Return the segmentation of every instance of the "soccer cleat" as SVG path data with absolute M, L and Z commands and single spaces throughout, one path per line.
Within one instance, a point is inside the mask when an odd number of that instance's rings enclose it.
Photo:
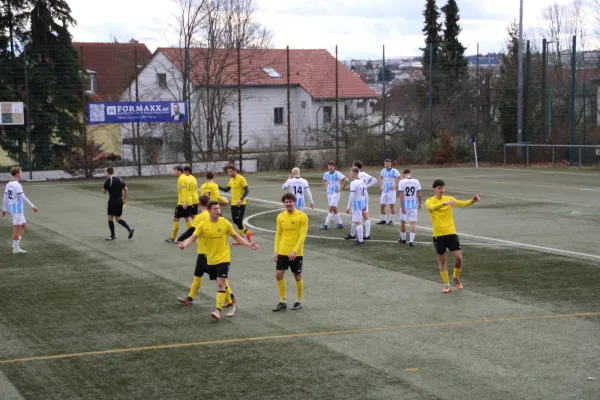
M 337 224 L 336 228 L 339 229 L 343 229 L 343 224 Z
M 409 246 L 412 247 L 414 247 L 415 243 L 414 245 L 414 242 L 409 242 Z
M 328 226 L 326 225 L 322 225 L 321 227 L 320 225 L 320 230 L 327 230 L 328 228 Z
M 346 240 L 350 240 L 352 239 L 356 240 L 356 236 L 354 235 L 349 234 L 343 238 Z
M 232 295 L 232 302 L 230 303 L 226 303 L 222 306 L 225 308 L 228 308 L 234 306 L 237 302 L 236 298 Z
M 357 241 L 353 242 L 353 245 L 359 246 L 360 245 L 364 245 L 364 241 L 360 241 L 356 240 Z
M 377 225 L 385 225 L 386 223 L 386 221 L 384 220 L 379 220 L 381 221 L 377 222 Z
M 235 315 L 236 309 L 235 305 L 232 305 L 232 306 L 226 315 L 228 316 L 226 317 L 233 317 Z
M 287 304 L 282 302 L 279 302 L 275 309 L 273 309 L 273 312 L 277 312 L 279 311 L 286 310 L 287 308 Z
M 398 243 L 405 244 L 407 243 L 405 239 L 398 239 Z
M 248 230 L 246 234 L 247 239 L 250 243 L 251 242 L 253 233 L 251 232 L 253 231 Z
M 298 310 L 302 309 L 302 304 L 299 302 L 295 302 L 292 307 L 291 310 Z
M 453 282 L 454 282 L 456 288 L 460 290 L 461 290 L 465 287 L 463 285 L 458 278 L 453 278 Z
M 106 237 L 105 240 L 108 241 L 116 240 L 118 238 L 115 236 L 108 236 L 110 237 Z
M 220 310 L 216 309 L 214 309 L 216 310 L 212 312 L 211 315 L 213 319 L 220 320 Z
M 26 254 L 27 252 L 28 251 L 18 248 L 20 249 L 13 249 L 13 254 Z
M 395 222 L 392 221 L 389 221 L 388 220 L 387 225 L 391 225 Z
M 132 239 L 132 238 L 134 234 L 134 228 L 130 228 L 129 232 L 128 239 Z
M 442 293 L 449 293 L 451 292 L 451 288 L 450 285 L 446 285 L 443 290 Z
M 194 300 L 186 296 L 187 297 L 182 297 L 177 299 L 180 304 L 187 306 L 192 306 Z
M 371 237 L 370 236 L 366 236 L 362 239 L 367 240 L 371 240 Z
M 165 240 L 165 242 L 170 243 L 174 243 L 175 241 L 175 239 L 171 238 L 169 238 Z

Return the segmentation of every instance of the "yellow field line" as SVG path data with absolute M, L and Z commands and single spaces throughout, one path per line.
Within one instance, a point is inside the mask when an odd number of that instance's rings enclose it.
M 446 322 L 379 327 L 317 332 L 242 338 L 173 344 L 106 350 L 44 356 L 1 360 L 0 365 L 33 361 L 55 360 L 69 358 L 75 358 L 89 356 L 115 354 L 144 351 L 199 346 L 237 343 L 283 339 L 291 339 L 296 338 L 371 332 L 382 331 L 434 327 L 455 326 L 490 323 L 534 320 L 545 319 L 571 318 L 576 317 L 600 316 L 600 312 L 591 312 L 587 313 L 559 314 L 548 315 L 512 317 Z

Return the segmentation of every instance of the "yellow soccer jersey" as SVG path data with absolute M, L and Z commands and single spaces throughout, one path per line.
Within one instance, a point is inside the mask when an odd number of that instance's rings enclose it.
M 230 248 L 228 240 L 228 236 L 232 236 L 235 232 L 231 223 L 223 217 L 219 217 L 218 222 L 213 222 L 209 219 L 201 223 L 196 229 L 194 233 L 199 239 L 204 239 L 207 250 L 207 265 L 216 265 L 222 263 L 227 263 L 231 261 L 230 252 Z
M 452 206 L 444 205 L 444 202 L 452 200 L 456 202 L 455 206 L 462 207 L 466 207 L 473 204 L 472 200 L 462 201 L 457 200 L 453 197 L 444 195 L 439 200 L 434 196 L 426 200 L 425 205 L 430 215 L 432 221 L 433 237 L 443 236 L 447 235 L 456 234 L 456 230 L 453 217 Z
M 212 182 L 205 182 L 200 188 L 200 194 L 203 195 L 207 195 L 211 201 L 216 201 L 220 203 L 225 203 L 225 199 L 224 198 L 220 196 L 219 187 L 216 183 Z
M 188 204 L 186 205 L 192 205 L 189 203 L 187 203 L 187 196 L 188 192 L 187 187 L 187 180 L 185 175 L 181 174 L 178 178 L 177 181 L 177 190 L 178 196 L 177 205 L 182 205 L 184 202 Z
M 280 213 L 277 218 L 277 223 L 274 250 L 278 255 L 288 256 L 292 251 L 296 251 L 296 256 L 303 256 L 304 243 L 308 232 L 308 218 L 306 214 L 298 210 L 295 210 L 291 213 L 286 210 Z
M 235 178 L 230 178 L 228 185 L 231 189 L 231 195 L 232 197 L 231 202 L 232 207 L 238 204 L 237 203 L 242 197 L 244 192 L 243 188 L 247 186 L 247 182 L 245 178 L 238 173 Z M 245 198 L 241 205 L 246 205 L 247 203 Z
M 199 228 L 200 224 L 208 220 L 209 220 L 209 215 L 208 211 L 205 210 L 200 213 L 195 217 L 192 225 L 195 228 Z M 197 244 L 198 254 L 202 254 L 206 255 L 207 254 L 207 250 L 204 238 L 200 237 L 197 240 Z
M 200 203 L 200 200 L 198 194 L 198 181 L 197 181 L 195 176 L 193 175 L 187 175 L 188 181 L 188 189 L 190 192 L 192 196 L 192 204 L 196 204 Z

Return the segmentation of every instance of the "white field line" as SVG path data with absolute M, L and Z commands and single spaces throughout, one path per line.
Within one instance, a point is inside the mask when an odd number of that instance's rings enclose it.
M 469 233 L 459 232 L 461 236 L 479 240 L 490 241 L 507 245 L 517 248 L 521 248 L 557 254 L 575 256 L 600 260 L 600 255 L 572 251 L 555 248 L 524 243 L 511 241 L 489 237 L 470 234 Z M 247 197 L 248 200 L 250 200 L 273 205 L 281 206 L 281 203 L 273 201 Z M 418 229 L 424 229 L 429 231 L 433 230 L 431 228 L 417 225 Z M 326 210 L 315 208 L 314 211 L 328 213 L 328 210 Z M 380 219 L 370 218 L 373 220 L 377 221 Z

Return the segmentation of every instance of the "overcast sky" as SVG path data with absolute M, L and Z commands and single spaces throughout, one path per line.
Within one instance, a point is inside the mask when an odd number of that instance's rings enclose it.
M 259 9 L 255 17 L 274 33 L 274 46 L 280 48 L 325 48 L 333 52 L 337 44 L 340 59 L 359 58 L 380 58 L 382 45 L 386 46 L 386 57 L 419 55 L 424 42 L 422 33 L 424 0 L 255 0 Z M 177 9 L 172 0 L 104 0 L 98 3 L 87 0 L 68 0 L 78 25 L 71 29 L 74 41 L 109 42 L 113 36 L 123 42 L 133 38 L 145 43 L 153 52 L 156 47 L 173 45 L 174 41 L 168 37 L 168 28 L 172 21 L 172 12 Z M 511 20 L 519 20 L 519 0 L 458 0 L 460 11 L 462 32 L 460 39 L 467 48 L 467 54 L 475 54 L 478 42 L 482 53 L 501 50 L 506 38 L 506 29 Z M 524 0 L 524 28 L 533 38 L 542 40 L 537 28 L 549 24 L 540 17 L 542 9 L 554 3 L 567 4 L 574 1 L 562 0 Z M 597 35 L 593 32 L 596 22 L 590 12 L 590 35 Z M 437 0 L 440 9 L 447 1 Z M 594 0 L 583 0 L 585 4 Z

